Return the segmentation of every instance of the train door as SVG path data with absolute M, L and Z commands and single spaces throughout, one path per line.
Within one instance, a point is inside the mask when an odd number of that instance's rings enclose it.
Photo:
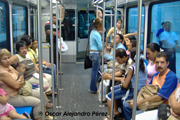
M 76 29 L 77 25 L 76 23 L 77 19 L 75 18 L 77 18 L 76 9 L 65 9 L 65 14 L 64 19 L 62 23 L 62 29 L 61 31 L 63 39 L 66 43 L 68 47 L 68 50 L 64 53 L 62 55 L 62 62 L 76 62 Z

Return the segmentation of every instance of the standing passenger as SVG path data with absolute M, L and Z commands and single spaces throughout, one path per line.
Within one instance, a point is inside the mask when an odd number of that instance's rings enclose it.
M 53 44 L 52 42 L 53 46 L 54 60 L 54 64 L 56 64 L 57 63 L 56 58 L 56 24 L 59 24 L 57 23 L 56 22 L 56 13 L 53 13 Z M 50 20 L 46 22 L 45 26 L 46 38 L 46 42 L 49 42 L 51 45 L 50 34 Z M 63 7 L 60 9 L 62 9 L 61 12 L 61 23 L 63 20 L 64 16 Z M 59 30 L 59 26 L 58 28 L 58 36 L 59 38 L 60 31 Z
M 156 33 L 156 37 L 160 38 L 161 33 L 164 32 L 165 24 L 164 22 L 161 23 L 162 27 L 162 28 L 158 30 L 157 35 Z
M 168 21 L 166 22 L 165 23 L 165 29 L 163 33 L 161 34 L 160 39 L 161 44 L 162 42 L 162 47 L 167 54 L 168 54 L 169 58 L 169 64 L 168 68 L 174 72 L 175 74 L 176 72 L 176 57 L 175 48 L 179 47 L 178 46 L 178 40 L 179 40 L 175 32 L 171 31 L 170 28 L 171 30 L 171 25 L 169 21 Z
M 90 52 L 89 57 L 92 62 L 92 65 L 91 80 L 89 93 L 94 94 L 98 93 L 97 90 L 96 82 L 99 76 L 98 71 L 100 71 L 100 64 L 101 58 L 100 53 L 102 50 L 102 44 L 101 35 L 99 33 L 100 30 L 102 30 L 103 22 L 100 18 L 96 18 L 94 22 L 93 23 L 93 24 L 95 28 L 95 29 L 91 31 L 90 36 Z

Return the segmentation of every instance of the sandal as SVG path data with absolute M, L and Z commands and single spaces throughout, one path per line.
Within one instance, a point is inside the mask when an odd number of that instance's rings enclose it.
M 46 91 L 46 95 L 52 95 L 52 90 L 51 90 L 47 92 Z M 57 92 L 54 92 L 55 95 L 57 95 Z
M 91 92 L 90 90 L 87 91 L 91 94 L 98 94 L 99 92 L 100 91 L 95 92 Z
M 109 115 L 105 117 L 104 116 L 103 120 L 110 120 L 110 116 Z

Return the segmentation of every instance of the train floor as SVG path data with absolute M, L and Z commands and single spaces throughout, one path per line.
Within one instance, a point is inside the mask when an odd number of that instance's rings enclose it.
M 104 106 L 103 108 L 102 104 L 98 101 L 98 94 L 89 94 L 88 90 L 90 85 L 90 81 L 91 75 L 90 77 L 91 71 L 91 69 L 84 70 L 84 64 L 80 62 L 81 63 L 72 64 L 74 63 L 63 63 L 62 65 L 62 69 L 63 73 L 61 81 L 61 88 L 64 90 L 60 90 L 60 96 L 59 101 L 61 108 L 55 108 L 56 112 L 55 118 L 58 120 L 101 120 L 108 114 L 108 110 L 107 107 Z M 46 109 L 50 112 L 54 111 L 53 110 L 53 108 L 49 109 Z M 56 105 L 58 97 L 56 95 L 55 100 Z M 47 97 L 52 101 L 52 97 L 50 96 Z

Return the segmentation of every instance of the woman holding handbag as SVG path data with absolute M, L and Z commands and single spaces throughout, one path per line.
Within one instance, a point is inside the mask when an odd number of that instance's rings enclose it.
M 92 62 L 91 80 L 90 87 L 89 93 L 93 94 L 97 94 L 98 93 L 97 89 L 96 82 L 100 75 L 99 75 L 98 71 L 100 71 L 100 63 L 101 57 L 100 53 L 102 50 L 102 39 L 100 34 L 99 31 L 101 31 L 103 26 L 103 22 L 102 19 L 98 18 L 96 18 L 94 22 L 93 23 L 93 24 L 95 28 L 91 31 L 90 36 L 90 52 L 89 57 Z

